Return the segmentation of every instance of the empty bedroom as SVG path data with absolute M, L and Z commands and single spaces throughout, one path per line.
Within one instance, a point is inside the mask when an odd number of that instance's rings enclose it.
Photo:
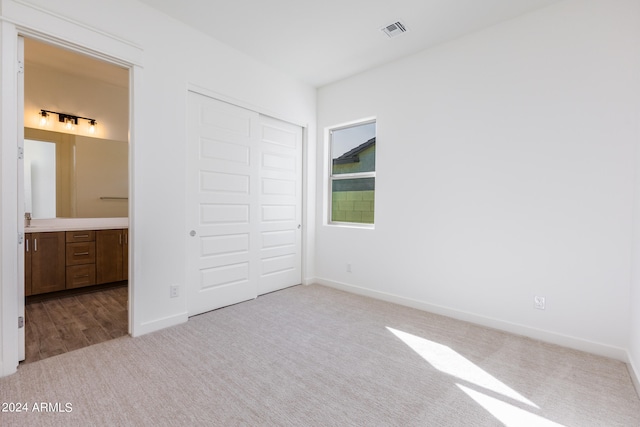
M 0 425 L 199 425 L 640 426 L 640 0 L 525 0 L 271 1 L 65 0 L 55 6 L 44 0 L 0 0 L 1 175 L 0 246 Z M 25 210 L 15 185 L 21 169 L 20 63 L 16 61 L 22 37 L 115 65 L 128 76 L 128 122 L 127 204 L 128 232 L 126 312 L 128 329 L 124 336 L 25 364 L 19 350 L 25 343 L 19 279 L 24 255 Z M 67 328 L 83 332 L 83 324 L 63 315 Z

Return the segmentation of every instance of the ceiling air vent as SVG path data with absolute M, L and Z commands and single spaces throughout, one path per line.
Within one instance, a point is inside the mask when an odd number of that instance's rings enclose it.
M 385 33 L 389 38 L 392 38 L 400 35 L 408 31 L 405 25 L 399 21 L 398 21 L 394 23 L 381 28 L 381 31 Z

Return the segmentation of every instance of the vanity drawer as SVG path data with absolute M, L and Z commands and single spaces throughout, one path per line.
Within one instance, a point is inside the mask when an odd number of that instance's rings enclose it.
M 82 287 L 96 284 L 96 269 L 95 264 L 86 264 L 84 265 L 71 266 L 66 268 L 66 288 L 69 289 Z
M 84 242 L 80 243 L 66 243 L 66 266 L 69 266 L 85 264 L 95 264 L 96 256 L 96 250 L 95 242 Z
M 90 230 L 86 231 L 66 231 L 66 243 L 82 242 L 95 241 L 95 230 Z

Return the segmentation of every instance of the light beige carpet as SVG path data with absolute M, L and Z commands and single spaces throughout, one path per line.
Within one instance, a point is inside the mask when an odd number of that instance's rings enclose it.
M 1 426 L 190 426 L 195 425 L 246 426 L 269 425 L 298 426 L 558 426 L 640 426 L 640 403 L 623 363 L 320 286 L 297 286 L 247 302 L 194 317 L 185 324 L 134 339 L 125 337 L 22 366 L 17 374 L 0 380 L 0 402 L 27 403 L 27 412 L 0 413 Z M 34 412 L 33 405 L 43 402 L 48 412 Z

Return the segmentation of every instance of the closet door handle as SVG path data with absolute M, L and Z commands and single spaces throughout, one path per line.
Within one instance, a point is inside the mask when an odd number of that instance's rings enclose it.
M 25 249 L 26 247 L 26 252 L 29 252 L 29 239 L 26 239 L 25 243 L 26 243 Z
M 34 252 L 37 252 L 37 238 L 34 238 Z

